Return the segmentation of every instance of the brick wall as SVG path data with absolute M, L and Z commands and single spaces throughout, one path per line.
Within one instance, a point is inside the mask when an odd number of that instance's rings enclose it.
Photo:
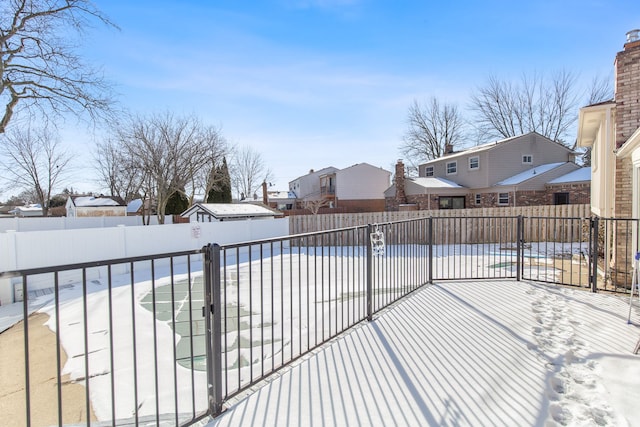
M 624 50 L 618 53 L 615 60 L 616 78 L 615 87 L 616 115 L 615 119 L 616 131 L 616 148 L 621 147 L 640 125 L 640 41 L 625 43 Z M 632 216 L 632 185 L 631 174 L 633 166 L 629 159 L 616 159 L 616 174 L 615 217 L 628 218 Z
M 549 195 L 549 200 L 546 204 L 554 204 L 554 193 L 569 193 L 569 200 L 570 204 L 590 204 L 591 187 L 590 183 L 567 183 L 565 184 L 556 184 L 547 186 L 547 191 Z
M 640 125 L 640 41 L 626 43 L 623 50 L 617 54 L 615 63 L 616 73 L 615 93 L 616 109 L 616 144 L 618 148 L 627 140 Z
M 571 184 L 560 184 L 547 186 L 546 190 L 536 191 L 520 191 L 516 192 L 516 200 L 515 206 L 529 206 L 554 205 L 554 193 L 569 192 L 569 204 L 586 204 L 590 203 L 590 183 L 573 183 Z M 476 204 L 475 192 L 465 195 L 465 207 L 469 209 L 476 208 L 489 208 L 507 206 L 514 206 L 514 196 L 513 192 L 509 192 L 509 205 L 502 205 L 498 203 L 498 192 L 490 193 L 479 193 L 481 198 L 480 204 Z M 428 195 L 424 194 L 422 195 L 410 195 L 406 196 L 407 203 L 416 205 L 418 210 L 435 210 L 439 209 L 439 195 L 435 194 Z M 399 202 L 391 196 L 386 199 L 386 211 L 399 211 Z
M 617 54 L 615 62 L 615 100 L 616 104 L 615 131 L 616 147 L 620 148 L 640 125 L 640 41 L 626 43 L 623 50 Z M 632 181 L 633 164 L 630 158 L 622 159 L 616 158 L 615 187 L 615 217 L 620 218 L 632 218 L 632 202 L 633 198 Z M 630 260 L 633 254 L 629 253 L 631 249 L 627 244 L 625 239 L 615 238 L 627 232 L 622 224 L 617 224 L 613 239 L 614 252 L 611 265 L 616 282 L 627 283 L 631 265 Z
M 342 200 L 338 199 L 336 202 L 336 206 L 344 212 L 354 213 L 367 212 L 380 212 L 385 210 L 385 200 L 381 199 L 348 200 Z

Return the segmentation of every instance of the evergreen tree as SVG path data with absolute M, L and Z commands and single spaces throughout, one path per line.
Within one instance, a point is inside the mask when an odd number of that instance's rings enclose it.
M 211 174 L 211 179 L 212 185 L 207 196 L 206 203 L 232 203 L 231 181 L 226 159 L 227 158 L 223 158 L 222 165 L 214 167 Z
M 166 206 L 165 210 L 165 214 L 170 215 L 178 215 L 188 209 L 189 205 L 189 201 L 187 197 L 183 191 L 176 191 L 169 197 Z

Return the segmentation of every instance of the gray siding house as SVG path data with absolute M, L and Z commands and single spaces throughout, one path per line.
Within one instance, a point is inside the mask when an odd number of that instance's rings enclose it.
M 553 194 L 553 187 L 546 184 L 580 168 L 575 162 L 575 153 L 570 149 L 535 132 L 522 135 L 476 146 L 460 152 L 449 152 L 441 157 L 419 165 L 419 177 L 415 179 L 404 178 L 404 167 L 400 161 L 396 169 L 396 178 L 393 185 L 385 193 L 388 210 L 423 209 L 455 209 L 479 207 L 518 206 L 571 203 L 585 203 L 564 193 L 561 198 Z M 398 191 L 400 184 L 402 189 Z

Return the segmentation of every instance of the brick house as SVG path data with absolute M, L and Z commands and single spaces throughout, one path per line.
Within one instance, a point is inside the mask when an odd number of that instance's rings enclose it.
M 384 192 L 388 210 L 452 209 L 585 203 L 585 195 L 589 195 L 590 175 L 582 173 L 566 180 L 553 182 L 581 169 L 575 162 L 575 153 L 570 149 L 535 132 L 473 147 L 456 153 L 450 150 L 443 156 L 420 165 L 418 178 L 405 178 L 403 163 L 398 161 L 394 184 Z
M 617 53 L 614 64 L 615 74 L 615 95 L 613 100 L 584 107 L 579 111 L 578 146 L 591 148 L 592 178 L 591 211 L 598 216 L 612 218 L 640 218 L 640 30 L 634 30 L 627 33 L 627 38 L 622 51 Z M 631 248 L 626 240 L 617 238 L 629 233 L 621 222 L 616 227 L 624 227 L 616 230 L 607 237 L 606 245 L 613 248 L 609 262 L 610 268 L 624 274 L 629 273 L 632 256 L 638 249 L 637 238 L 637 231 L 634 227 Z

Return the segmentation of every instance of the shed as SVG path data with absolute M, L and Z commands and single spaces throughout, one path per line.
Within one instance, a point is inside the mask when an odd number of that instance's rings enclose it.
M 40 204 L 31 204 L 24 206 L 19 206 L 14 208 L 7 213 L 12 214 L 17 217 L 39 217 L 43 215 L 43 211 Z
M 191 222 L 204 222 L 227 221 L 232 221 L 252 219 L 272 219 L 278 216 L 282 216 L 282 213 L 271 209 L 262 205 L 249 203 L 217 203 L 213 204 L 201 203 L 196 203 L 180 215 L 182 217 L 189 217 Z
M 127 206 L 123 204 L 111 197 L 101 196 L 70 196 L 67 200 L 65 207 L 67 213 L 67 217 L 90 217 L 113 216 L 127 216 Z

